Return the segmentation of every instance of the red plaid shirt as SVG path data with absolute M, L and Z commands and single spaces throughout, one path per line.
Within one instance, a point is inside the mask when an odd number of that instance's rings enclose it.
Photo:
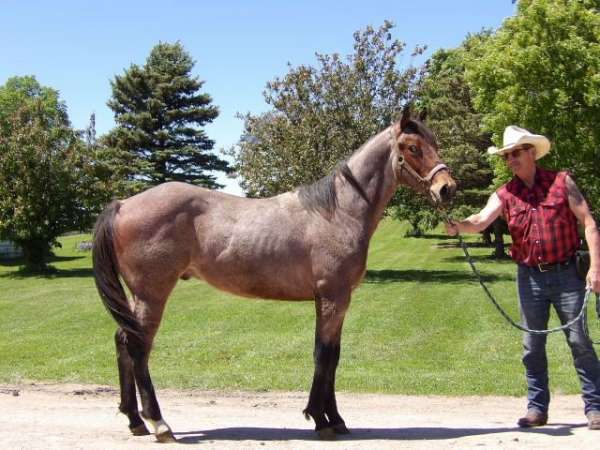
M 534 184 L 530 190 L 517 176 L 496 191 L 503 205 L 503 213 L 508 225 L 512 239 L 511 256 L 516 262 L 529 266 L 535 266 L 539 263 L 554 263 L 565 262 L 571 258 L 579 246 L 580 242 L 577 229 L 577 219 L 569 207 L 565 178 L 569 173 L 551 171 L 537 167 Z

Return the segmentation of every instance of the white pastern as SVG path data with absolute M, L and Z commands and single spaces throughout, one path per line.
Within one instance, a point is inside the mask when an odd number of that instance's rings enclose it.
M 164 420 L 155 421 L 150 419 L 146 419 L 149 425 L 153 428 L 154 432 L 155 435 L 159 435 L 166 432 L 170 432 L 171 430 L 170 428 Z

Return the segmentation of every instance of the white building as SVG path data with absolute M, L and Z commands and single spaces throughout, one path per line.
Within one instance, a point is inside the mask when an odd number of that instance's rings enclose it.
M 0 241 L 0 258 L 17 258 L 23 256 L 22 249 L 13 242 L 11 241 Z

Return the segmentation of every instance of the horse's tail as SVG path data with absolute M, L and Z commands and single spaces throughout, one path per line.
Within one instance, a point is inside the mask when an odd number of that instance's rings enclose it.
M 120 208 L 120 202 L 115 200 L 109 204 L 97 219 L 94 229 L 92 252 L 93 268 L 96 285 L 104 306 L 113 317 L 120 327 L 128 333 L 142 339 L 144 334 L 141 325 L 134 315 L 129 305 L 125 291 L 119 279 L 119 267 L 114 247 L 114 219 Z

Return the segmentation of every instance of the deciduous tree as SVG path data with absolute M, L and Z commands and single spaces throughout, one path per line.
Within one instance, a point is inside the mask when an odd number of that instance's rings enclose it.
M 302 65 L 298 67 L 290 66 L 287 74 L 268 83 L 264 96 L 272 110 L 260 115 L 247 114 L 243 117 L 244 133 L 233 153 L 242 187 L 252 196 L 269 196 L 289 190 L 301 184 L 310 183 L 329 173 L 337 161 L 346 157 L 379 131 L 390 125 L 395 115 L 411 96 L 411 87 L 417 71 L 412 67 L 401 72 L 396 61 L 406 45 L 392 38 L 391 32 L 393 25 L 388 21 L 378 29 L 368 28 L 354 34 L 354 52 L 344 59 L 337 54 L 316 54 L 317 66 Z
M 0 90 L 0 239 L 11 239 L 23 248 L 26 268 L 36 271 L 45 269 L 51 247 L 58 244 L 56 238 L 65 231 L 83 227 L 90 224 L 91 218 L 89 206 L 82 191 L 88 185 L 81 142 L 77 133 L 70 127 L 65 104 L 59 98 L 58 91 L 40 85 L 34 77 L 15 77 L 8 80 Z
M 438 140 L 441 157 L 450 168 L 458 184 L 457 196 L 453 202 L 454 213 L 459 216 L 467 215 L 481 208 L 489 194 L 489 186 L 492 179 L 492 171 L 484 153 L 491 143 L 490 134 L 482 131 L 480 125 L 482 116 L 474 108 L 471 91 L 464 77 L 465 68 L 464 63 L 465 55 L 473 47 L 472 42 L 487 39 L 489 32 L 483 32 L 469 37 L 456 49 L 442 49 L 435 52 L 426 64 L 416 92 L 418 108 L 427 112 L 427 124 L 434 132 Z M 396 207 L 393 215 L 399 219 L 408 221 L 411 225 L 410 235 L 418 236 L 439 223 L 440 217 L 424 198 L 416 197 L 405 187 L 398 191 L 393 203 Z
M 491 38 L 482 43 L 476 54 L 467 64 L 467 79 L 474 92 L 475 106 L 484 114 L 483 123 L 486 129 L 492 132 L 497 145 L 501 145 L 503 129 L 508 125 L 517 124 L 536 133 L 544 134 L 553 142 L 552 152 L 539 162 L 546 167 L 571 170 L 592 206 L 596 216 L 600 218 L 600 184 L 597 177 L 600 172 L 600 59 L 600 2 L 596 0 L 519 0 L 516 15 L 506 20 Z M 498 182 L 503 177 L 497 172 Z

